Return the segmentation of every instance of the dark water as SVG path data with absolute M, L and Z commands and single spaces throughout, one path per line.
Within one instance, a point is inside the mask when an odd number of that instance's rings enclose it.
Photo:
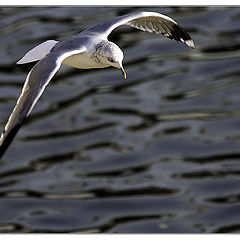
M 0 125 L 2 129 L 15 103 L 27 74 L 34 64 L 20 65 L 15 64 L 27 51 L 45 40 L 52 39 L 60 40 L 65 39 L 102 20 L 141 9 L 155 11 L 167 14 L 177 20 L 191 35 L 198 49 L 192 50 L 184 45 L 157 35 L 141 32 L 128 27 L 119 28 L 111 36 L 111 40 L 115 42 L 123 49 L 125 56 L 124 63 L 128 78 L 125 82 L 120 74 L 116 69 L 80 70 L 63 66 L 47 88 L 34 110 L 31 116 L 22 128 L 0 164 L 0 232 L 54 232 L 139 233 L 204 233 L 219 232 L 232 233 L 240 232 L 240 64 L 240 8 L 212 7 L 176 7 L 142 8 L 138 7 L 100 8 L 65 7 L 37 8 L 0 8 Z

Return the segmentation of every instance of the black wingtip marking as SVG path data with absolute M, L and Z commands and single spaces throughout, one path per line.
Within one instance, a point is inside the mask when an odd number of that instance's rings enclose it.
M 169 23 L 169 21 L 166 25 L 166 23 L 162 23 L 162 27 L 165 31 L 166 32 L 162 33 L 164 36 L 170 39 L 173 39 L 177 41 L 182 42 L 189 46 L 191 48 L 195 48 L 194 42 L 193 41 L 188 33 L 179 25 L 175 23 Z
M 172 28 L 171 32 L 175 39 L 179 41 L 181 41 L 182 38 L 184 41 L 191 40 L 191 38 L 189 34 L 185 31 L 184 32 L 183 28 L 178 25 L 173 25 Z
M 13 140 L 19 130 L 22 125 L 23 121 L 22 123 L 19 123 L 11 129 L 11 130 L 3 141 L 0 146 L 0 158 L 1 160 L 3 156 Z

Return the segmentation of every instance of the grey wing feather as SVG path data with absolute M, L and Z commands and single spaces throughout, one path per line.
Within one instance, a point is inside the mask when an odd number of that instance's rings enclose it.
M 25 119 L 29 115 L 37 101 L 42 94 L 45 88 L 60 67 L 62 62 L 66 57 L 83 52 L 85 48 L 80 49 L 82 50 L 76 50 L 70 51 L 63 53 L 53 53 L 55 52 L 49 54 L 35 65 L 29 73 L 27 77 L 20 96 L 14 109 L 10 116 L 8 121 L 2 134 L 0 140 L 0 159 L 5 152 L 15 136 Z
M 81 34 L 87 33 L 91 33 L 99 34 L 106 38 L 107 38 L 110 33 L 116 28 L 122 25 L 129 25 L 138 29 L 149 32 L 160 33 L 169 38 L 174 39 L 178 41 L 186 43 L 190 47 L 194 48 L 194 44 L 189 34 L 171 18 L 162 14 L 154 12 L 141 12 L 129 14 L 105 21 L 87 29 Z

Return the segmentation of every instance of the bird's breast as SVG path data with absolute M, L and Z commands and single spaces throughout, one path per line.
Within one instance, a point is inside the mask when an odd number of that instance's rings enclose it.
M 106 67 L 99 63 L 101 62 L 97 60 L 92 54 L 88 53 L 82 53 L 80 54 L 76 54 L 66 58 L 63 62 L 63 64 L 73 67 L 81 69 L 82 69 L 101 68 Z

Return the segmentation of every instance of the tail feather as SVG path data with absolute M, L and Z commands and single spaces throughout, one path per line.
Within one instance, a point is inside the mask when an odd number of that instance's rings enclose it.
M 40 60 L 44 58 L 58 42 L 59 41 L 52 40 L 48 40 L 35 47 L 25 54 L 23 58 L 22 58 L 16 63 L 19 64 L 23 64 Z

